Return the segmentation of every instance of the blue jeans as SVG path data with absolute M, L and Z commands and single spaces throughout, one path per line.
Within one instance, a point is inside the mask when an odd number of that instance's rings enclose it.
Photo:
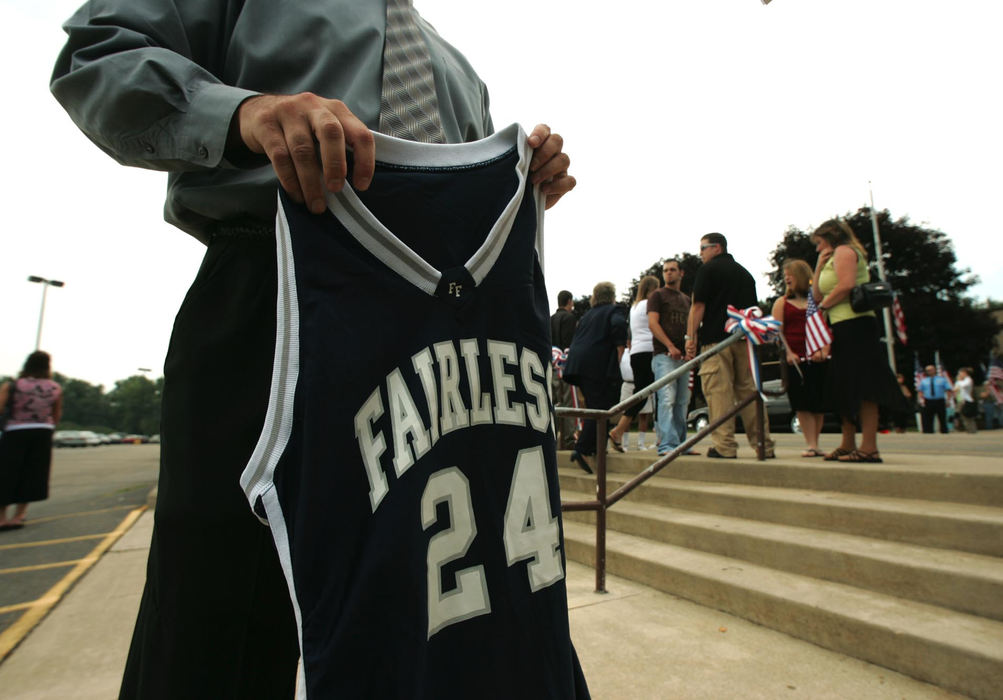
M 668 453 L 680 445 L 685 439 L 687 410 L 690 398 L 689 381 L 689 373 L 684 373 L 657 391 L 656 422 L 658 430 L 658 441 L 657 450 L 659 455 Z M 652 356 L 652 368 L 656 382 L 684 364 L 684 360 L 673 360 L 668 354 L 660 353 Z

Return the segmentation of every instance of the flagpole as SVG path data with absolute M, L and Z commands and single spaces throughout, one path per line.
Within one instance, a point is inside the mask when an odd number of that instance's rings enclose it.
M 878 267 L 880 281 L 887 281 L 883 263 L 882 246 L 874 204 L 871 182 L 869 180 L 870 212 L 875 245 L 875 254 Z M 890 309 L 886 307 L 882 311 L 884 322 L 885 335 L 889 364 L 893 372 L 897 372 L 897 368 L 894 353 L 894 339 L 892 334 Z

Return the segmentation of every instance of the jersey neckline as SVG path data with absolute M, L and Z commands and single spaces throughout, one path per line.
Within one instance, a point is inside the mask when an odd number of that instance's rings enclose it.
M 513 124 L 491 136 L 478 141 L 460 144 L 431 144 L 412 142 L 373 132 L 377 161 L 384 164 L 438 169 L 472 166 L 500 157 L 515 148 L 519 157 L 514 169 L 517 180 L 515 191 L 482 243 L 463 266 L 477 285 L 487 276 L 506 242 L 522 201 L 532 152 L 527 143 L 527 136 L 519 124 Z M 326 192 L 328 209 L 355 239 L 386 266 L 427 294 L 434 295 L 443 273 L 427 262 L 379 221 L 363 203 L 353 188 L 349 185 L 336 193 Z

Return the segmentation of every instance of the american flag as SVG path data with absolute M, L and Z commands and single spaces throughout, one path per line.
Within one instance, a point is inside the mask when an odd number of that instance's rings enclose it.
M 812 292 L 810 289 L 807 295 L 806 318 L 806 351 L 810 355 L 832 343 L 832 335 L 823 316 L 818 309 Z
M 907 337 L 906 326 L 903 312 L 897 294 L 893 298 L 892 313 L 894 320 L 896 334 L 902 344 L 907 346 Z

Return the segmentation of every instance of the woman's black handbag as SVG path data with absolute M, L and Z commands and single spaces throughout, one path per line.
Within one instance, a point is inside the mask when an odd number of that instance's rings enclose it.
M 893 301 L 894 293 L 890 284 L 883 281 L 874 281 L 855 286 L 850 293 L 850 303 L 852 310 L 859 313 L 869 311 L 873 311 L 891 306 Z

